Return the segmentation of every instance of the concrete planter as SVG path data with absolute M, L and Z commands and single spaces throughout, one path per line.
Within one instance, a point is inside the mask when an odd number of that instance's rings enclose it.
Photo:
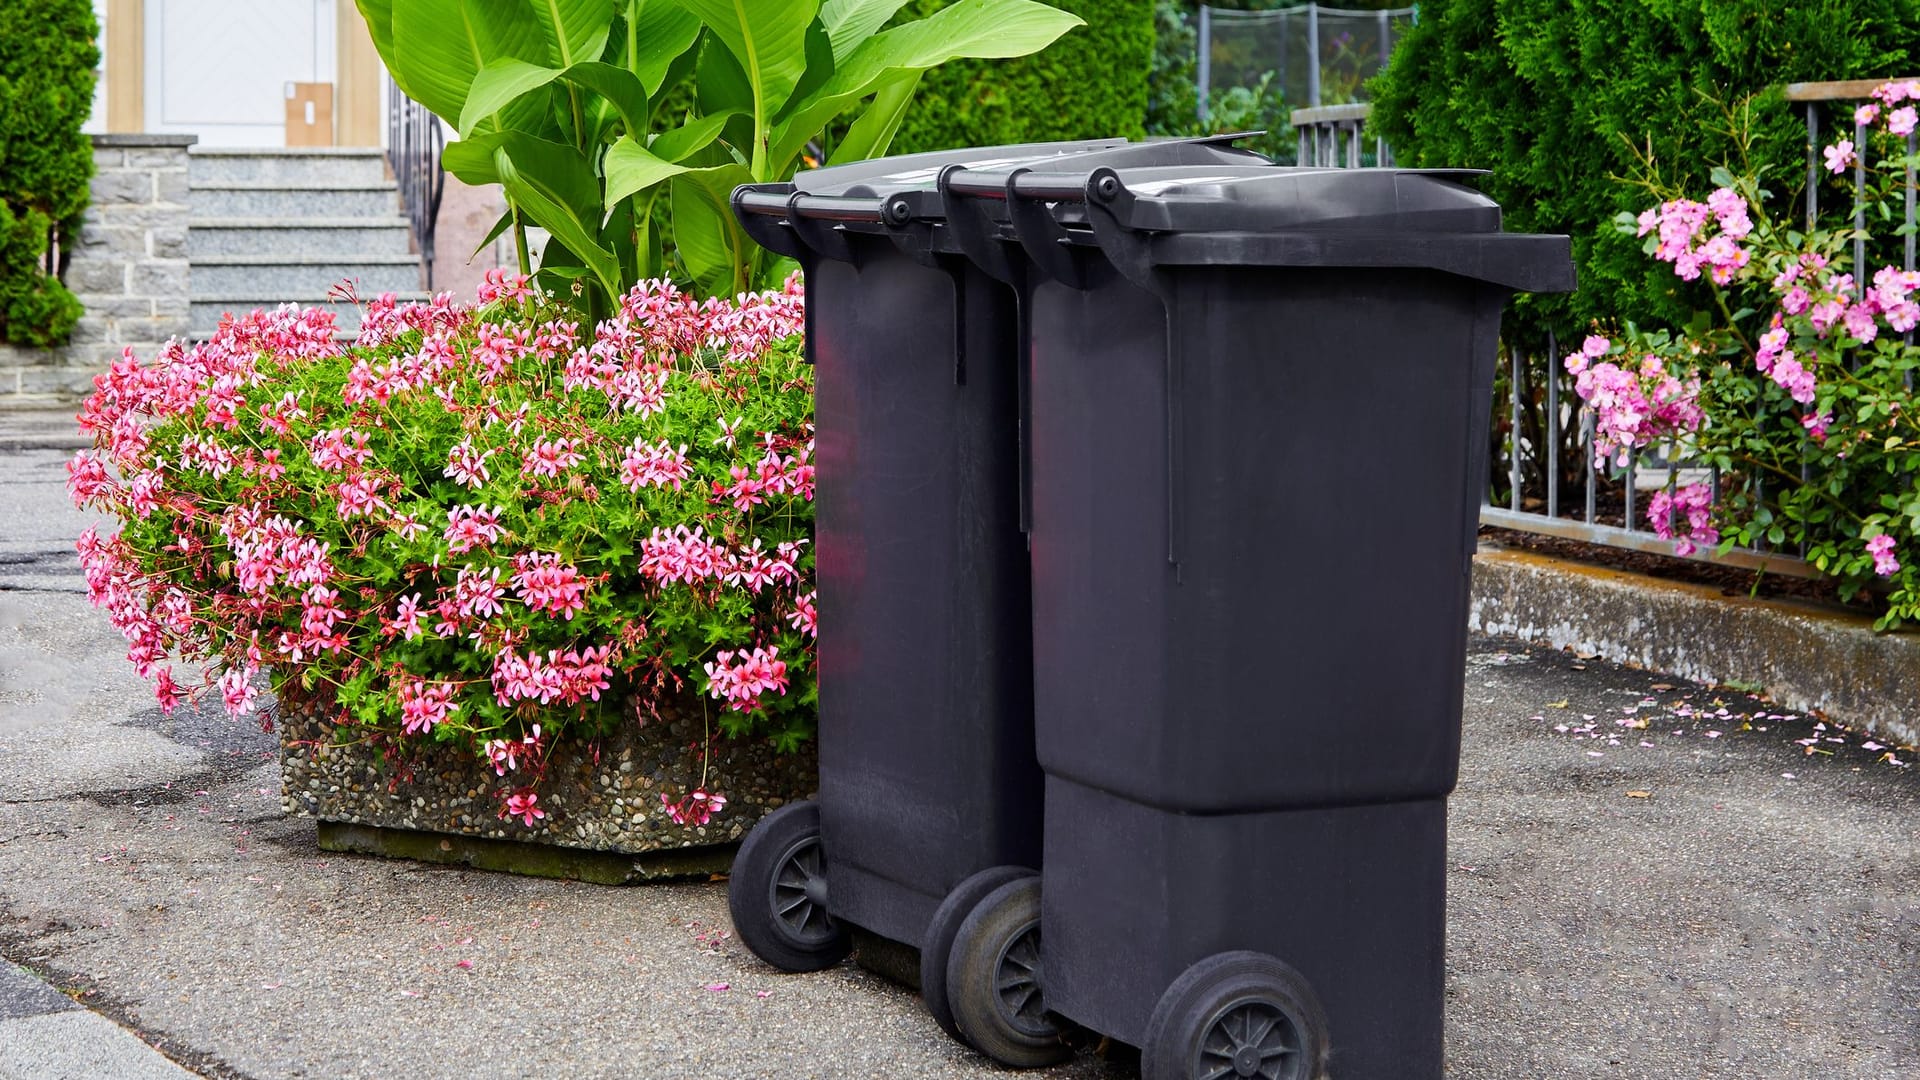
M 817 771 L 811 743 L 800 754 L 779 756 L 763 741 L 716 741 L 707 768 L 706 788 L 726 795 L 726 807 L 705 826 L 675 824 L 663 811 L 662 793 L 678 798 L 701 776 L 702 725 L 697 705 L 645 726 L 628 726 L 596 743 L 571 742 L 555 751 L 539 789 L 539 805 L 549 816 L 532 827 L 500 817 L 497 791 L 508 781 L 466 750 L 428 746 L 390 760 L 383 750 L 364 741 L 356 729 L 336 726 L 328 700 L 282 702 L 275 719 L 280 736 L 284 810 L 318 819 L 322 848 L 474 865 L 489 869 L 614 883 L 721 871 L 730 863 L 733 847 L 760 817 L 789 801 L 813 796 Z

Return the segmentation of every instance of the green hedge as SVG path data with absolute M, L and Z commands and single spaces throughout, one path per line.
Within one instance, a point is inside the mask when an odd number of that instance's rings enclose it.
M 1053 5 L 1080 15 L 1088 23 L 1036 56 L 1013 60 L 953 62 L 928 72 L 892 148 L 893 153 L 1046 140 L 1112 136 L 1141 137 L 1147 108 L 1147 82 L 1155 48 L 1152 0 L 1049 0 Z M 913 0 L 904 10 L 921 17 L 945 5 L 946 0 Z
M 80 131 L 91 110 L 99 55 L 97 25 L 90 0 L 33 0 L 29 3 L 0 3 L 0 341 L 41 347 L 62 341 L 82 312 L 78 300 L 58 281 L 39 270 L 50 228 L 57 225 L 62 237 L 77 238 L 93 169 L 92 144 Z
M 1537 345 L 1548 328 L 1568 335 L 1596 318 L 1684 324 L 1704 296 L 1641 253 L 1639 240 L 1618 233 L 1611 221 L 1620 210 L 1643 210 L 1650 198 L 1617 178 L 1635 174 L 1635 148 L 1651 152 L 1662 177 L 1686 180 L 1704 195 L 1711 167 L 1727 158 L 1731 145 L 1716 107 L 1697 92 L 1708 89 L 1729 100 L 1791 82 L 1920 75 L 1920 0 L 1422 0 L 1418 25 L 1399 43 L 1390 67 L 1374 81 L 1373 128 L 1389 140 L 1401 165 L 1488 167 L 1482 189 L 1502 204 L 1509 230 L 1571 233 L 1581 277 L 1580 291 L 1570 297 L 1522 298 L 1508 326 L 1526 344 Z M 1797 197 L 1804 182 L 1804 123 L 1776 94 L 1762 101 L 1760 152 L 1777 165 L 1773 187 L 1779 199 Z

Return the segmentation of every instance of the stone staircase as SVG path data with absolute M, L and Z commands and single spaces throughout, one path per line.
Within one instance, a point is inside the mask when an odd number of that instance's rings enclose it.
M 241 314 L 291 301 L 306 305 L 328 304 L 330 289 L 349 279 L 362 299 L 390 291 L 405 299 L 423 299 L 422 270 L 399 206 L 397 188 L 378 149 L 194 148 L 189 157 L 191 335 L 199 339 L 213 332 L 224 313 Z M 345 333 L 358 330 L 358 311 L 352 304 L 334 303 L 337 323 Z

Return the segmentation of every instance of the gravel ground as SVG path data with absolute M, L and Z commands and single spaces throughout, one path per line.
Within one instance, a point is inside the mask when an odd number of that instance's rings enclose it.
M 213 712 L 161 718 L 122 660 L 118 637 L 76 591 L 78 573 L 51 553 L 85 523 L 61 504 L 57 453 L 0 454 L 0 552 L 34 552 L 0 568 L 0 956 L 47 977 L 204 1075 L 259 1077 L 980 1077 L 1004 1075 L 943 1037 L 912 993 L 849 965 L 815 976 L 777 976 L 730 937 L 722 884 L 609 888 L 319 852 L 312 823 L 281 814 L 272 738 Z M 1471 647 L 1462 776 L 1452 809 L 1447 1073 L 1463 1080 L 1800 1077 L 1865 1080 L 1920 1077 L 1920 815 L 1920 778 L 1862 741 L 1750 697 L 1485 639 Z M 1123 1055 L 1082 1057 L 1039 1078 L 1130 1078 L 1135 1072 Z

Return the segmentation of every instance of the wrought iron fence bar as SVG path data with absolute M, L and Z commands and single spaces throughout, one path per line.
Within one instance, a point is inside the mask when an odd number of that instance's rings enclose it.
M 1673 543 L 1647 532 L 1631 531 L 1612 526 L 1517 512 L 1494 506 L 1482 506 L 1480 523 L 1488 526 L 1582 541 L 1604 546 L 1675 557 Z M 1736 548 L 1723 555 L 1704 551 L 1686 559 L 1802 578 L 1818 578 L 1821 573 L 1803 560 L 1744 549 Z
M 1585 464 L 1585 495 L 1584 520 L 1588 525 L 1596 522 L 1597 473 L 1594 452 L 1596 417 L 1592 410 L 1585 407 L 1583 403 L 1579 410 L 1582 418 L 1583 444 Z
M 1866 182 L 1865 171 L 1866 149 L 1865 126 L 1856 121 L 1854 128 L 1855 164 L 1854 175 L 1854 210 L 1853 221 L 1855 232 L 1853 247 L 1853 260 L 1855 300 L 1864 296 L 1864 287 L 1867 276 L 1865 241 L 1865 204 Z
M 432 290 L 437 216 L 444 190 L 445 173 L 442 164 L 444 136 L 439 119 L 396 87 L 390 87 L 387 157 L 399 188 L 400 198 L 424 266 L 427 289 Z
M 1510 348 L 1510 415 L 1511 419 L 1510 442 L 1510 504 L 1513 511 L 1518 512 L 1522 510 L 1522 486 L 1521 439 L 1522 403 L 1521 385 L 1524 369 L 1524 357 L 1518 348 Z
M 1547 401 L 1547 475 L 1546 514 L 1550 517 L 1559 517 L 1559 485 L 1560 411 L 1558 389 L 1558 352 L 1555 336 L 1549 331 L 1546 359 Z
M 1624 525 L 1627 532 L 1635 532 L 1637 493 L 1636 474 L 1637 455 L 1629 448 L 1625 471 L 1624 498 Z
M 1807 149 L 1806 224 L 1808 231 L 1814 229 L 1818 213 L 1819 156 L 1819 139 L 1818 106 L 1810 101 L 1806 106 L 1806 123 L 1808 135 Z

